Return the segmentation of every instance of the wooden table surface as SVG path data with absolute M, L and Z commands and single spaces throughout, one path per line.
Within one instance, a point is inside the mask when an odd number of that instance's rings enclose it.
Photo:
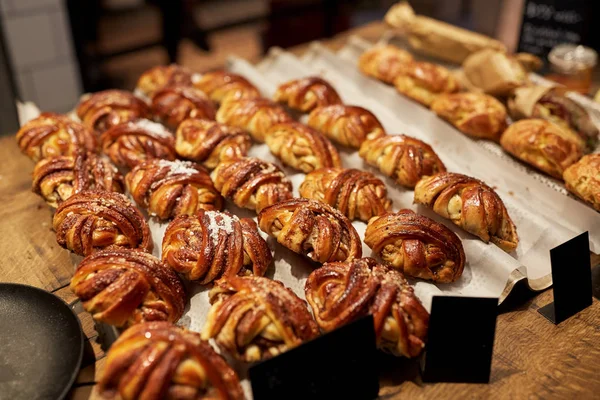
M 420 380 L 416 361 L 381 357 L 381 397 L 385 399 L 407 398 L 570 398 L 587 399 L 600 397 L 600 304 L 595 298 L 593 305 L 556 327 L 536 311 L 552 300 L 552 289 L 536 295 L 518 287 L 501 308 L 498 320 L 490 384 L 423 384 Z M 51 212 L 44 202 L 30 191 L 33 163 L 19 152 L 13 136 L 0 137 L 0 192 L 0 238 L 0 281 L 23 283 L 46 289 L 70 303 L 75 300 L 68 287 L 76 259 L 57 245 L 51 226 Z M 86 337 L 86 351 L 81 372 L 68 398 L 84 399 L 97 397 L 93 391 L 96 378 L 102 369 L 105 355 L 96 340 L 97 336 L 90 315 L 84 312 L 79 315 Z M 350 31 L 374 42 L 384 30 L 382 23 L 374 23 Z M 333 48 L 341 47 L 345 40 L 348 32 L 327 42 Z M 306 48 L 302 46 L 292 51 L 300 53 Z

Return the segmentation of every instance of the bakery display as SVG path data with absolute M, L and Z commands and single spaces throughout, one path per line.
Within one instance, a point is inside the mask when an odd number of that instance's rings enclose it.
M 260 91 L 246 79 L 240 75 L 221 70 L 204 73 L 193 85 L 202 91 L 216 104 L 221 104 L 231 100 L 236 101 L 241 99 L 260 98 Z
M 423 176 L 427 176 L 446 171 L 445 166 L 437 155 L 429 145 L 417 139 L 404 135 L 391 135 L 377 138 L 363 142 L 359 151 L 360 157 L 364 159 L 366 163 L 377 168 L 385 175 L 393 179 L 401 185 L 412 189 Z
M 263 209 L 258 216 L 258 222 L 260 229 L 276 239 L 283 246 L 316 262 L 322 263 L 336 261 L 344 261 L 362 257 L 362 244 L 359 236 L 349 219 L 340 212 L 327 204 L 315 200 L 296 198 L 283 201 Z
M 285 105 L 292 109 L 303 112 L 309 112 L 318 107 L 341 104 L 342 100 L 336 90 L 325 80 L 319 77 L 313 76 L 289 81 L 280 85 L 274 95 L 274 101 Z
M 70 287 L 73 292 L 81 301 L 84 309 L 91 314 L 95 321 L 109 324 L 122 328 L 149 321 L 166 321 L 174 323 L 182 316 L 185 306 L 186 296 L 183 284 L 175 273 L 154 256 L 139 250 L 121 249 L 109 249 L 96 252 L 86 257 L 78 266 L 71 280 Z
M 466 258 L 461 241 L 458 236 L 445 226 L 427 217 L 417 214 L 410 210 L 405 209 L 395 213 L 388 213 L 371 219 L 367 226 L 364 241 L 384 263 L 410 276 L 440 283 L 450 283 L 456 281 L 463 273 Z
M 414 196 L 415 203 L 422 204 L 430 208 L 435 212 L 445 218 L 450 219 L 453 223 L 479 238 L 486 243 L 490 241 L 505 251 L 510 252 L 516 249 L 519 241 L 516 228 L 509 215 L 503 202 L 493 189 L 477 179 L 460 174 L 447 172 L 423 178 L 415 187 Z
M 215 188 L 207 172 L 200 165 L 187 161 L 172 161 L 153 159 L 137 165 L 126 176 L 126 182 L 128 190 L 139 207 L 147 209 L 150 215 L 162 220 L 169 219 L 182 214 L 192 215 L 200 209 L 209 210 L 222 210 L 224 202 L 222 196 Z
M 366 75 L 372 77 L 388 84 L 392 84 L 403 66 L 414 61 L 412 55 L 408 52 L 392 45 L 376 45 L 364 52 L 360 57 L 358 61 L 358 67 L 361 72 Z
M 201 163 L 205 167 L 209 169 L 214 169 L 221 162 L 245 157 L 252 143 L 252 141 L 248 133 L 240 128 L 232 127 L 212 121 L 204 119 L 191 118 L 183 121 L 179 126 L 176 133 L 175 150 L 179 156 L 188 159 Z
M 459 91 L 459 84 L 450 71 L 442 66 L 426 62 L 412 62 L 401 67 L 393 82 L 397 91 L 406 96 L 428 107 L 429 107 L 438 95 L 445 93 L 453 93 Z
M 209 98 L 200 90 L 192 86 L 175 85 L 162 88 L 153 95 L 151 103 L 151 107 L 154 114 L 158 118 L 171 129 L 175 130 L 181 122 L 188 118 L 200 118 L 214 120 L 216 113 L 215 107 Z
M 385 135 L 384 128 L 376 117 L 369 111 L 361 107 L 355 106 L 335 105 L 321 107 L 315 108 L 310 114 L 308 120 L 307 125 L 323 133 L 326 137 L 334 142 L 348 147 L 357 148 L 366 140 L 376 138 Z
M 123 194 L 104 191 L 83 191 L 72 196 L 58 206 L 53 218 L 53 228 L 56 233 L 56 238 L 59 245 L 77 254 L 86 256 L 96 251 L 107 248 L 112 249 L 124 248 L 151 251 L 153 246 L 148 224 L 142 215 Z
M 213 399 L 244 400 L 244 395 L 237 374 L 209 344 L 201 339 L 199 334 L 166 322 L 149 322 L 136 325 L 125 331 L 111 347 L 107 354 L 104 368 L 98 383 L 97 390 L 101 397 L 107 399 L 133 400 L 138 399 L 154 400 L 165 399 Z
M 44 112 L 37 117 L 23 124 L 16 135 L 16 139 L 21 152 L 36 162 L 42 159 L 60 156 L 73 156 L 80 151 L 86 151 L 95 152 L 97 149 L 97 142 L 95 137 L 87 128 L 66 116 L 54 113 Z
M 527 71 L 515 57 L 507 54 L 505 52 L 491 49 L 485 49 L 474 53 L 465 59 L 462 64 L 462 68 L 464 84 L 467 88 L 476 91 L 480 91 L 495 96 L 508 96 L 517 88 L 528 84 Z
M 583 200 L 587 202 L 598 211 L 600 211 L 600 153 L 596 153 L 584 156 L 578 161 L 570 166 L 564 171 L 563 176 L 567 189 Z
M 387 190 L 385 184 L 373 174 L 355 169 L 331 168 L 322 168 L 309 173 L 299 188 L 299 192 L 302 197 L 320 201 L 334 207 L 351 220 L 358 219 L 367 222 L 371 217 L 380 215 L 390 210 L 392 202 L 387 196 Z
M 419 355 L 425 346 L 429 319 L 429 315 L 402 274 L 378 263 L 373 258 L 362 258 L 344 262 L 335 262 L 327 263 L 312 272 L 308 278 L 305 287 L 306 299 L 311 307 L 317 323 L 322 330 L 327 332 L 333 330 L 369 314 L 373 315 L 377 345 L 381 349 L 396 356 L 415 357 Z
M 341 161 L 338 152 L 331 142 L 319 132 L 309 127 L 298 122 L 285 122 L 273 126 L 269 129 L 265 140 L 272 154 L 277 157 L 286 165 L 299 170 L 305 173 L 308 173 L 316 169 L 326 167 L 341 167 Z
M 255 158 L 245 158 L 220 163 L 211 175 L 215 186 L 223 196 L 233 201 L 238 207 L 247 208 L 259 212 L 266 207 L 292 198 L 292 184 L 281 169 L 277 165 Z
M 175 271 L 181 274 L 188 280 L 206 284 L 223 277 L 227 278 L 236 275 L 252 274 L 258 276 L 263 276 L 272 262 L 271 252 L 265 241 L 260 235 L 255 222 L 247 217 L 241 219 L 227 212 L 207 211 L 200 209 L 195 215 L 181 215 L 175 218 L 167 227 L 162 245 L 162 260 Z
M 194 73 L 187 68 L 177 64 L 172 64 L 168 65 L 161 65 L 153 67 L 143 73 L 139 78 L 135 89 L 148 98 L 151 99 L 155 93 L 165 87 L 174 85 L 187 86 L 191 86 L 193 83 Z
M 237 359 L 246 362 L 254 362 L 271 358 L 318 336 L 318 328 L 307 308 L 306 303 L 280 282 L 257 276 L 234 276 L 217 281 L 209 296 L 212 305 L 202 332 L 202 338 L 206 340 L 213 338 L 219 347 Z

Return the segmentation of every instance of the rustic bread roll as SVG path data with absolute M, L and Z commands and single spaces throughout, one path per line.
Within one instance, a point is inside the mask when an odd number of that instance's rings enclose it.
M 180 123 L 189 118 L 198 118 L 214 120 L 216 113 L 215 107 L 208 97 L 200 90 L 192 86 L 186 86 L 176 85 L 162 88 L 153 95 L 151 105 L 153 113 L 166 125 L 175 131 Z
M 414 62 L 402 66 L 393 82 L 394 85 L 398 92 L 428 107 L 429 107 L 438 95 L 446 93 L 453 93 L 458 91 L 459 87 L 458 83 L 450 71 L 442 66 L 424 62 Z
M 462 68 L 467 85 L 475 90 L 479 90 L 494 96 L 508 96 L 517 88 L 528 84 L 528 80 L 527 71 L 516 58 L 501 51 L 490 49 L 484 49 L 472 54 L 463 61 Z
M 303 112 L 309 112 L 318 107 L 326 106 L 330 105 L 341 104 L 342 100 L 337 92 L 328 82 L 321 78 L 313 76 L 289 81 L 279 86 L 274 95 L 274 101 L 287 105 L 289 108 Z
M 242 99 L 260 98 L 260 91 L 246 79 L 240 75 L 221 70 L 205 73 L 194 84 L 195 87 L 201 90 L 216 104 L 221 104 L 231 100 L 236 101 Z
M 598 211 L 600 211 L 600 153 L 594 153 L 583 157 L 577 162 L 568 167 L 563 174 L 567 189 L 591 205 Z
M 153 67 L 143 73 L 138 80 L 136 88 L 148 98 L 152 98 L 157 91 L 167 86 L 179 85 L 182 86 L 192 86 L 193 82 L 193 73 L 187 68 L 177 64 L 171 64 L 167 66 L 162 65 Z
M 394 80 L 404 65 L 413 62 L 413 57 L 409 52 L 391 45 L 377 45 L 366 51 L 361 55 L 358 61 L 358 69 L 364 74 L 384 82 L 388 84 L 392 84 Z

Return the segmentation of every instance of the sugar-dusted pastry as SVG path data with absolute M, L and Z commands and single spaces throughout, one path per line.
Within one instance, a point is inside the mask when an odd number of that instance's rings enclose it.
M 318 336 L 319 332 L 316 324 L 307 308 L 306 303 L 280 282 L 257 276 L 234 276 L 217 281 L 208 296 L 212 305 L 202 332 L 202 338 L 206 340 L 213 338 L 219 347 L 237 359 L 246 362 L 260 361 L 274 357 Z
M 130 121 L 141 118 L 151 118 L 151 113 L 150 109 L 146 103 L 129 92 L 121 90 L 112 89 L 93 93 L 78 104 L 76 111 L 78 116 L 81 120 L 84 126 L 99 135 L 114 126 Z
M 148 224 L 142 215 L 123 194 L 98 190 L 96 191 L 84 191 L 76 194 L 60 204 L 54 215 L 53 224 L 58 244 L 64 248 L 68 249 L 77 254 L 86 256 L 96 251 L 107 248 L 112 249 L 118 248 L 139 249 L 148 252 L 152 250 L 153 245 Z
M 69 286 L 73 292 L 81 301 L 84 309 L 91 314 L 95 321 L 109 324 L 122 328 L 149 321 L 162 321 L 175 322 L 182 316 L 185 306 L 186 296 L 183 284 L 176 273 L 152 255 L 138 250 L 122 249 L 111 249 L 96 252 L 86 257 L 78 266 Z
M 503 104 L 493 97 L 482 93 L 466 92 L 461 93 L 441 94 L 435 99 L 431 105 L 431 110 L 439 116 L 453 125 L 459 130 L 467 135 L 472 137 L 497 141 L 499 140 L 500 136 L 507 126 L 507 111 Z
M 113 164 L 107 159 L 94 153 L 81 152 L 74 156 L 62 156 L 39 160 L 34 169 L 32 191 L 44 198 L 47 204 L 54 208 L 74 194 L 87 190 L 103 190 L 123 193 L 125 184 L 122 176 Z
M 174 160 L 176 156 L 175 147 L 174 149 L 175 140 L 172 134 L 161 124 L 145 119 L 139 119 L 112 127 L 101 135 L 100 139 L 102 150 L 117 166 L 125 168 L 131 168 L 146 160 L 155 159 L 159 159 Z
M 97 388 L 100 398 L 115 400 L 156 400 L 167 399 L 171 400 L 206 399 L 243 400 L 244 396 L 237 374 L 225 361 L 221 356 L 214 351 L 209 343 L 202 340 L 199 334 L 166 322 L 150 322 L 133 326 L 125 331 L 109 349 Z
M 279 158 L 284 164 L 301 171 L 307 173 L 319 168 L 328 167 L 341 167 L 341 161 L 338 152 L 331 142 L 319 132 L 314 129 L 302 124 L 298 122 L 285 122 L 271 127 L 268 132 L 266 138 L 266 142 L 272 154 Z
M 63 115 L 48 112 L 44 112 L 34 119 L 24 124 L 16 135 L 16 139 L 20 148 L 23 153 L 36 162 L 42 159 L 60 156 L 72 156 L 81 151 L 86 151 L 95 152 L 97 147 L 97 142 L 95 136 L 86 128 L 82 125 Z
M 193 73 L 187 68 L 177 64 L 171 64 L 166 66 L 162 65 L 153 67 L 143 73 L 138 80 L 136 88 L 148 98 L 152 98 L 155 92 L 167 86 L 179 85 L 184 86 L 191 86 L 193 83 Z
M 384 263 L 403 272 L 407 275 L 440 283 L 448 283 L 456 281 L 463 273 L 465 261 L 465 255 L 461 240 L 458 236 L 445 226 L 427 217 L 417 214 L 410 210 L 405 209 L 395 213 L 388 213 L 370 220 L 365 233 L 365 242 Z
M 369 164 L 377 168 L 384 174 L 392 178 L 401 185 L 412 189 L 422 177 L 445 171 L 446 169 L 444 165 L 437 155 L 429 145 L 417 139 L 404 135 L 391 135 L 389 136 L 384 136 L 363 142 L 359 151 L 359 155 Z
M 323 331 L 329 332 L 369 314 L 373 315 L 378 348 L 397 356 L 417 357 L 425 346 L 429 320 L 429 315 L 402 274 L 398 271 L 377 263 L 373 258 L 362 258 L 344 262 L 327 263 L 310 274 L 305 285 L 306 299 L 311 307 L 317 323 Z
M 577 162 L 566 169 L 563 174 L 567 189 L 591 205 L 600 212 L 600 153 L 594 153 L 583 157 Z
M 247 153 L 252 143 L 252 140 L 247 132 L 239 128 L 229 126 L 205 119 L 200 119 L 192 118 L 183 121 L 177 129 L 175 147 L 177 154 L 181 157 L 202 163 L 206 168 L 213 169 L 221 162 L 229 160 L 243 158 Z
M 263 276 L 272 261 L 271 252 L 264 239 L 260 236 L 256 224 L 252 219 L 244 218 L 240 219 L 228 212 L 206 211 L 201 209 L 195 215 L 181 215 L 175 218 L 167 227 L 162 245 L 162 259 L 166 264 L 189 280 L 206 284 L 223 277 L 252 274 L 258 276 Z
M 321 201 L 337 209 L 351 220 L 358 219 L 367 222 L 371 217 L 383 214 L 391 208 L 392 202 L 387 196 L 387 190 L 384 183 L 371 173 L 355 169 L 331 168 L 322 168 L 309 173 L 299 188 L 299 192 L 302 197 Z
M 500 143 L 506 151 L 522 161 L 554 177 L 561 179 L 565 169 L 579 160 L 583 156 L 584 141 L 570 129 L 565 129 L 549 121 L 542 119 L 524 119 L 511 124 L 501 136 Z
M 149 214 L 163 220 L 169 219 L 182 214 L 192 215 L 200 209 L 209 210 L 222 210 L 224 201 L 222 197 L 213 184 L 208 174 L 200 165 L 187 161 L 172 161 L 153 159 L 137 165 L 126 176 L 126 182 L 128 190 L 139 207 L 147 209 Z
M 352 225 L 349 219 L 340 212 L 327 204 L 314 200 L 299 198 L 294 198 L 273 205 L 262 210 L 258 216 L 258 222 L 260 229 L 277 239 L 278 243 L 295 252 L 304 255 L 314 261 L 320 263 L 336 261 L 345 261 L 362 257 L 362 245 L 359 235 Z
M 449 70 L 439 65 L 425 62 L 414 62 L 402 66 L 393 83 L 398 92 L 426 106 L 430 106 L 437 96 L 444 93 L 453 93 L 459 91 L 459 84 Z
M 399 73 L 401 68 L 406 64 L 413 62 L 413 57 L 409 52 L 391 45 L 380 45 L 371 48 L 363 53 L 358 60 L 358 67 L 363 74 L 373 77 L 388 84 L 392 84 L 394 80 Z
M 224 124 L 241 128 L 249 132 L 253 139 L 258 142 L 264 142 L 268 129 L 274 125 L 291 120 L 291 118 L 281 106 L 267 99 L 259 98 L 244 98 L 239 100 L 224 102 L 219 109 L 216 115 L 216 121 Z
M 359 148 L 364 141 L 385 135 L 385 132 L 379 120 L 369 111 L 361 107 L 356 106 L 336 105 L 318 107 L 311 112 L 307 123 L 310 127 L 320 131 L 329 139 L 339 144 L 354 148 Z
M 246 79 L 240 75 L 222 70 L 205 73 L 194 84 L 195 87 L 202 90 L 214 103 L 221 104 L 231 100 L 237 101 L 241 99 L 260 98 L 260 91 Z
M 325 80 L 319 77 L 313 76 L 289 81 L 280 85 L 274 95 L 274 101 L 287 105 L 289 108 L 303 112 L 309 112 L 317 107 L 328 106 L 328 105 L 341 104 L 342 100 L 336 90 Z
M 237 206 L 250 209 L 259 212 L 266 207 L 292 198 L 292 184 L 281 169 L 277 165 L 255 158 L 245 158 L 220 163 L 211 175 L 216 187 L 224 197 L 232 200 Z
M 209 98 L 200 90 L 192 86 L 173 85 L 165 87 L 156 92 L 152 98 L 151 108 L 154 114 L 166 125 L 172 129 L 175 130 L 181 122 L 188 118 L 198 118 L 214 120 L 216 113 L 215 107 Z
M 505 251 L 509 252 L 515 250 L 519 241 L 516 228 L 507 211 L 503 202 L 493 189 L 477 179 L 456 173 L 445 172 L 432 176 L 423 178 L 415 187 L 414 202 L 432 208 L 434 212 L 448 219 L 466 231 L 477 236 L 486 243 L 490 241 Z

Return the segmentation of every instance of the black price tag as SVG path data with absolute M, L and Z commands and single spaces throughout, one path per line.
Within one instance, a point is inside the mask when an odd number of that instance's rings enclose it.
M 554 302 L 542 307 L 538 311 L 545 317 L 554 323 L 558 324 L 592 304 L 592 275 L 590 259 L 589 239 L 588 231 L 550 250 L 551 265 L 554 295 Z
M 424 382 L 451 382 L 474 383 L 489 383 L 497 314 L 498 310 L 498 298 L 492 298 L 434 296 L 432 304 L 428 338 L 422 366 L 422 378 Z
M 373 319 L 370 315 L 317 338 L 269 360 L 260 363 L 250 368 L 249 372 L 254 400 L 273 399 L 372 399 L 378 396 L 379 388 L 378 369 L 375 362 L 376 352 L 376 343 Z

